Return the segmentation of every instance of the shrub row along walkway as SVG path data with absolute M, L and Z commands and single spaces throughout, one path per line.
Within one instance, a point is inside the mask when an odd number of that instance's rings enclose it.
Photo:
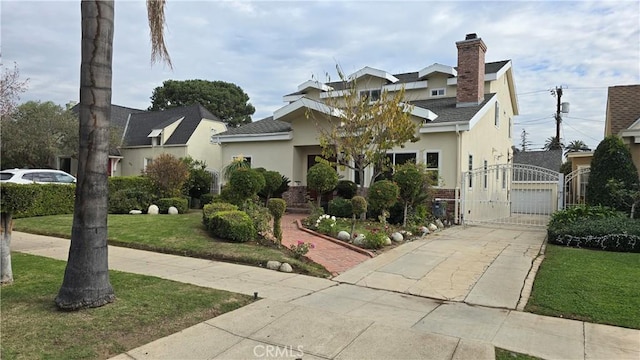
M 320 237 L 301 230 L 297 226 L 296 220 L 302 220 L 308 216 L 304 214 L 285 214 L 282 219 L 283 238 L 282 243 L 284 246 L 289 247 L 293 244 L 297 244 L 298 241 L 310 242 L 314 244 L 315 248 L 311 249 L 306 256 L 313 261 L 323 266 L 334 275 L 342 273 L 372 257 L 355 251 Z

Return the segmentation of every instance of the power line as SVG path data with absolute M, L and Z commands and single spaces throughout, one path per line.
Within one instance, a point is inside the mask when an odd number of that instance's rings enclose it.
M 575 131 L 595 141 L 600 141 L 603 139 L 598 139 L 594 138 L 591 136 L 575 128 L 567 123 L 565 123 L 566 125 Z
M 571 119 L 575 119 L 579 120 L 595 122 L 601 123 L 605 120 L 603 119 L 598 119 L 600 120 L 594 119 L 590 119 L 577 117 L 569 116 L 565 116 L 565 118 Z

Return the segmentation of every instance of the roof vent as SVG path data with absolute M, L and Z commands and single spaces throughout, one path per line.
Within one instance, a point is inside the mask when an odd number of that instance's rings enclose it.
M 471 33 L 466 35 L 465 40 L 470 40 L 477 39 L 477 34 L 475 33 Z

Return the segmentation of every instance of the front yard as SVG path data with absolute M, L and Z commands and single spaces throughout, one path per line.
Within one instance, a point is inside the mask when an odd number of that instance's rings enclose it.
M 538 314 L 612 325 L 640 329 L 640 260 L 640 253 L 624 253 L 572 248 L 549 244 L 546 249 L 545 258 L 536 276 L 532 293 L 525 310 Z
M 290 250 L 267 245 L 261 245 L 255 242 L 239 243 L 222 241 L 211 237 L 202 224 L 202 211 L 194 211 L 183 215 L 109 215 L 108 219 L 109 233 L 109 244 L 114 245 L 194 257 L 232 262 L 257 266 L 264 266 L 268 260 L 274 260 L 291 264 L 294 271 L 312 276 L 325 277 L 330 275 L 322 266 L 303 259 L 296 259 Z M 39 217 L 23 218 L 14 220 L 14 230 L 37 234 L 70 238 L 73 215 L 55 215 Z
M 116 291 L 116 302 L 103 307 L 74 312 L 58 311 L 53 300 L 61 284 L 66 262 L 25 254 L 16 253 L 12 255 L 15 274 L 15 284 L 2 287 L 1 324 L 2 341 L 0 359 L 106 359 L 201 322 L 251 303 L 253 298 L 245 295 L 180 283 L 153 277 L 115 271 L 110 271 L 110 280 Z

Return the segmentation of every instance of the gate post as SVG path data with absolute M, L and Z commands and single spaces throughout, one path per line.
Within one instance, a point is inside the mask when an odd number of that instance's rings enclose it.
M 558 196 L 558 205 L 557 207 L 558 211 L 563 210 L 564 210 L 565 204 L 565 194 L 564 173 L 559 173 L 557 187 L 558 185 L 558 192 L 557 190 Z

